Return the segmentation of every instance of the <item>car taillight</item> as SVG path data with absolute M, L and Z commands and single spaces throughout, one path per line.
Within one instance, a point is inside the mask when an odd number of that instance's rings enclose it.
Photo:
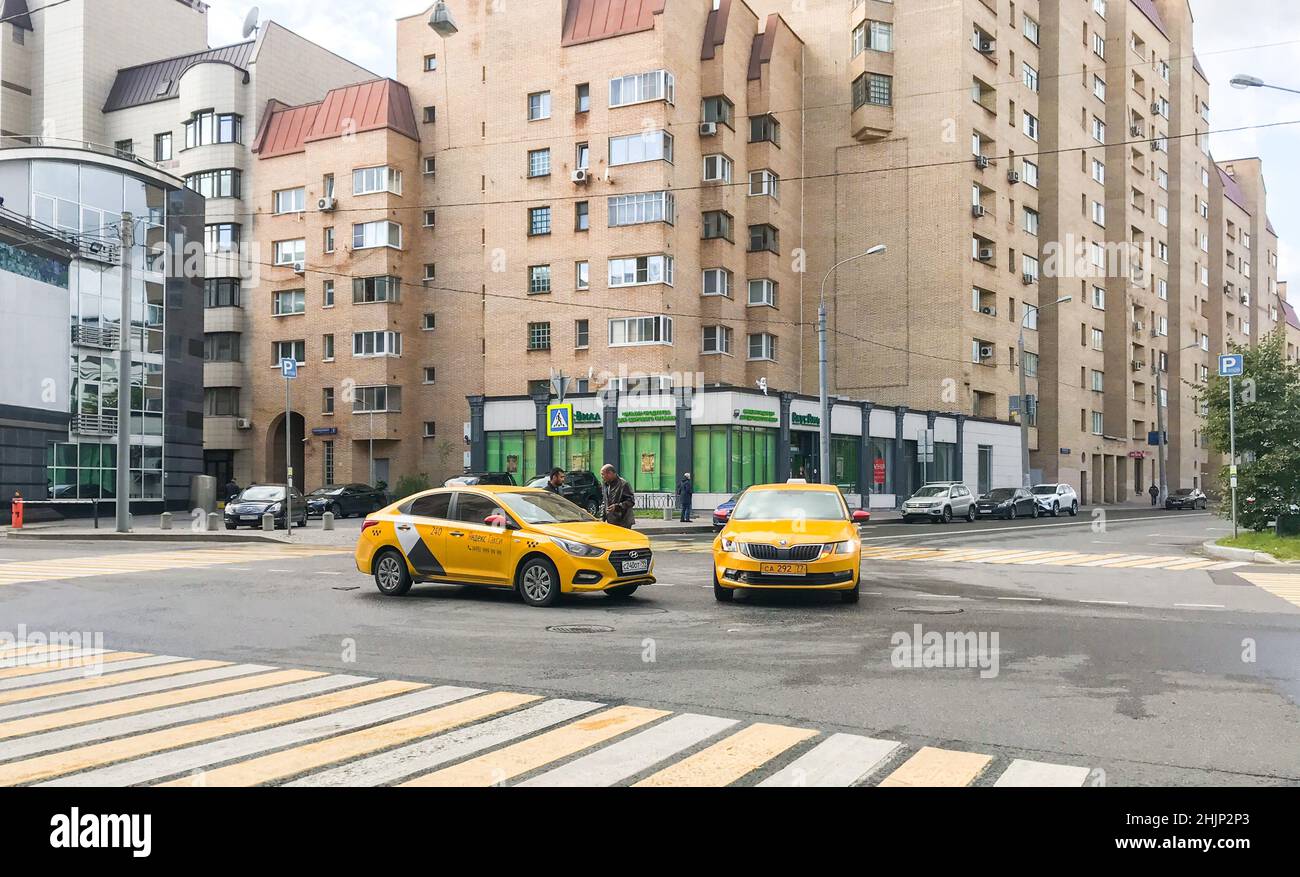
M 375 520 L 368 520 L 363 521 L 362 528 L 363 530 L 379 524 L 379 521 Z

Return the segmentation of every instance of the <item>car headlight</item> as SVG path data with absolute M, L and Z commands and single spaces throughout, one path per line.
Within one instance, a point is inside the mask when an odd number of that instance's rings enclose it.
M 721 547 L 724 552 L 739 552 L 739 543 L 734 538 L 726 537 L 721 538 Z
M 282 505 L 280 502 L 277 502 L 267 507 L 266 511 L 272 513 L 277 513 L 281 511 Z
M 605 553 L 603 549 L 581 543 L 553 537 L 552 541 L 559 546 L 572 555 L 580 557 L 598 557 Z
M 833 543 L 827 546 L 826 554 L 841 555 L 849 555 L 855 552 L 858 547 L 858 543 L 852 540 Z

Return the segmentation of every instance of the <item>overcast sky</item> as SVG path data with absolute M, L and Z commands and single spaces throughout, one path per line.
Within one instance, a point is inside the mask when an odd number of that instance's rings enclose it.
M 1248 72 L 1273 83 L 1300 89 L 1300 3 L 1289 0 L 1190 0 L 1196 20 L 1197 53 L 1211 82 L 1211 125 L 1216 130 L 1286 121 L 1300 121 L 1300 96 L 1264 89 L 1236 91 L 1227 84 L 1233 73 Z M 395 19 L 420 12 L 432 5 L 431 0 L 261 0 L 259 4 L 263 20 L 271 19 L 384 76 L 394 74 Z M 1282 127 L 1216 134 L 1211 141 L 1214 154 L 1218 160 L 1255 156 L 1264 159 L 1271 218 L 1280 236 L 1281 279 L 1291 279 L 1291 301 L 1300 302 L 1300 123 Z M 248 0 L 210 0 L 210 40 L 214 46 L 239 41 L 242 19 L 253 4 Z

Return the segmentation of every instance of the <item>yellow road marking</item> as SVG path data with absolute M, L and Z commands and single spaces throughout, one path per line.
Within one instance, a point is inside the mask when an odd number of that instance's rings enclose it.
M 40 674 L 57 670 L 88 666 L 100 663 L 110 663 L 151 656 L 147 653 L 127 652 L 107 652 L 99 654 L 87 655 L 70 658 L 62 658 L 56 655 L 47 660 L 25 664 L 0 670 L 0 678 L 13 678 Z M 0 698 L 6 696 L 0 692 Z
M 978 558 L 991 556 L 1000 553 L 1001 549 L 976 549 L 965 551 L 958 550 L 949 552 L 946 556 L 940 559 L 947 561 L 970 561 Z
M 1008 550 L 973 560 L 972 562 L 981 563 L 1001 564 L 1006 563 L 1013 559 L 1020 559 L 1030 557 L 1039 556 L 1043 552 L 1036 550 Z
M 1193 560 L 1169 565 L 1163 568 L 1169 570 L 1183 570 L 1204 569 L 1215 564 L 1217 561 L 1203 560 Z
M 1148 556 L 1141 558 L 1126 560 L 1110 563 L 1100 564 L 1100 566 L 1111 569 L 1132 568 L 1150 568 L 1164 564 L 1180 561 L 1185 558 L 1178 556 Z
M 943 787 L 966 786 L 975 780 L 992 761 L 992 757 L 975 753 L 947 750 L 928 746 L 922 748 L 880 783 L 880 787 Z
M 1242 579 L 1300 608 L 1300 575 L 1292 574 L 1258 573 L 1238 573 Z
M 35 782 L 161 751 L 319 715 L 427 687 L 423 684 L 397 681 L 383 681 L 252 711 L 48 754 L 0 766 L 0 785 L 14 785 Z
M 112 673 L 0 692 L 0 705 L 56 695 L 102 688 L 127 683 L 170 676 L 182 673 L 228 666 L 229 662 L 210 660 L 195 660 L 191 661 L 179 661 Z
M 251 691 L 320 677 L 327 674 L 317 671 L 297 670 L 280 670 L 273 672 L 187 687 L 174 690 L 85 706 L 8 721 L 0 724 L 0 740 L 160 708 L 170 707 L 215 697 Z
M 1052 560 L 1075 555 L 1075 552 L 1061 551 L 1055 552 L 1040 552 L 1036 555 L 1008 562 L 1014 564 L 1036 564 L 1045 563 Z
M 459 764 L 414 778 L 401 784 L 405 786 L 492 786 L 595 745 L 670 714 L 666 711 L 627 706 L 612 708 L 532 738 Z
M 204 772 L 201 777 L 186 776 L 160 785 L 169 786 L 201 785 L 222 787 L 255 785 L 281 779 L 439 733 L 541 699 L 537 696 L 507 692 L 495 692 L 377 726 L 356 731 Z
M 640 787 L 686 786 L 699 787 L 717 787 L 729 785 L 755 770 L 790 748 L 817 735 L 815 730 L 760 723 L 756 723 L 681 761 L 667 767 L 635 784 Z
M 1093 555 L 1078 553 L 1074 553 L 1062 557 L 1058 557 L 1050 560 L 1044 561 L 1042 565 L 1066 566 L 1073 565 L 1081 565 L 1082 562 L 1089 560 L 1095 560 L 1098 555 Z
M 1084 563 L 1077 564 L 1078 566 L 1087 567 L 1109 566 L 1114 560 L 1135 559 L 1137 556 L 1129 554 L 1117 553 L 1106 554 L 1094 556 L 1092 560 Z

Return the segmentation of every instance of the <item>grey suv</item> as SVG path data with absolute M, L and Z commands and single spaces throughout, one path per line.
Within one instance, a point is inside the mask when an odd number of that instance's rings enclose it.
M 947 523 L 956 517 L 972 522 L 976 519 L 975 497 L 965 485 L 959 482 L 935 482 L 926 484 L 914 493 L 902 506 L 902 516 L 905 523 L 925 519 Z

